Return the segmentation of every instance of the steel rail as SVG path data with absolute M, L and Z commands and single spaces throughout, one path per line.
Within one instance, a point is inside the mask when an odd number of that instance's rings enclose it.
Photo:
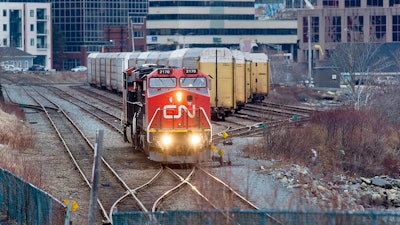
M 105 123 L 118 132 L 122 134 L 123 134 L 123 131 L 118 127 L 113 124 L 95 113 L 72 101 L 69 102 L 75 105 L 89 114 L 93 115 L 95 117 L 101 121 Z M 87 103 L 82 100 L 77 98 L 73 96 L 68 93 L 64 92 L 67 95 L 72 98 L 77 100 L 78 101 L 82 102 L 82 103 L 94 108 L 110 116 L 115 119 L 120 120 L 120 118 L 98 107 Z M 61 98 L 66 99 L 56 92 L 52 91 L 56 94 Z M 61 91 L 63 90 L 59 89 L 57 89 Z
M 118 180 L 122 185 L 125 190 L 129 193 L 135 201 L 140 202 L 128 185 L 125 182 L 111 166 L 103 157 L 101 159 L 103 164 L 107 167 Z M 59 107 L 59 111 L 63 113 L 63 114 L 74 126 L 77 130 L 82 136 L 86 142 L 91 148 L 94 152 L 95 148 L 88 138 L 87 138 L 79 127 L 64 111 L 61 107 L 37 91 L 35 90 L 41 96 Z M 112 224 L 112 220 L 111 219 L 102 205 L 99 199 L 98 198 L 98 203 L 102 211 L 103 215 L 107 220 L 106 222 Z M 59 133 L 57 129 L 58 136 L 62 139 L 64 144 L 67 149 L 66 143 L 62 138 L 60 133 Z M 91 184 L 85 176 L 85 181 L 91 189 Z M 68 151 L 71 157 L 73 157 L 71 152 L 68 148 Z M 74 165 L 76 162 L 76 165 L 78 165 L 74 157 Z M 83 171 L 79 170 L 82 175 L 84 176 Z M 55 126 L 53 122 L 52 122 L 54 127 Z
M 180 183 L 173 188 L 167 191 L 155 201 L 152 207 L 152 212 L 154 212 L 158 209 L 156 208 L 162 203 L 160 202 L 166 198 L 175 191 L 182 187 L 185 184 L 189 184 L 188 181 L 195 171 L 195 167 L 192 168 L 192 170 L 186 178 L 181 177 L 181 176 L 168 167 L 165 168 L 172 174 L 177 177 L 180 181 Z
M 228 189 L 244 202 L 251 206 L 252 207 L 257 210 L 260 210 L 260 208 L 258 207 L 250 201 L 246 199 L 246 198 L 236 191 L 231 187 L 220 179 L 207 171 L 201 167 L 197 166 L 196 166 L 197 168 L 219 183 L 226 187 Z M 282 222 L 267 213 L 266 215 L 275 222 L 279 224 L 283 224 Z
M 203 194 L 191 183 L 189 181 L 192 176 L 194 172 L 197 167 L 193 167 L 192 170 L 192 171 L 187 178 L 184 178 L 170 168 L 168 167 L 167 169 L 179 179 L 182 181 L 182 185 L 185 184 L 189 185 L 190 186 L 192 191 L 193 191 L 202 198 L 208 203 L 215 209 L 218 210 L 219 213 L 230 221 L 234 223 L 233 219 L 231 218 L 222 211 L 208 198 Z
M 163 173 L 164 170 L 161 166 L 161 169 L 147 182 L 136 188 L 131 191 L 132 192 L 136 195 L 140 190 L 145 188 L 149 186 Z M 126 194 L 122 196 L 116 201 L 115 201 L 110 210 L 110 218 L 112 217 L 112 213 L 116 207 L 124 198 L 128 197 L 128 196 L 132 193 L 128 192 Z M 148 210 L 144 205 L 138 198 L 137 201 L 137 202 L 144 212 L 148 212 Z
M 84 174 L 83 170 L 82 170 L 72 152 L 68 146 L 66 142 L 61 133 L 57 127 L 54 121 L 47 110 L 45 106 L 40 103 L 37 99 L 27 92 L 25 88 L 24 89 L 24 90 L 28 95 L 29 96 L 42 107 L 44 111 L 56 132 L 58 136 L 62 142 L 70 157 L 75 166 L 78 170 L 81 176 L 89 187 L 92 188 L 92 186 L 89 180 Z M 103 205 L 99 199 L 97 199 L 97 202 L 104 216 L 109 222 L 110 220 Z M 58 112 L 60 112 L 69 120 L 68 116 L 66 114 L 60 106 L 53 102 L 54 105 L 58 107 Z M 40 94 L 37 90 L 33 89 L 36 93 L 45 98 L 44 96 Z M 76 127 L 79 131 L 80 132 L 79 128 Z

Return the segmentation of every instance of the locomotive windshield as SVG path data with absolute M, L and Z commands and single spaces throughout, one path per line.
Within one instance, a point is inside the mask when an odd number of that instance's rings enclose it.
M 176 78 L 174 77 L 151 77 L 149 81 L 149 86 L 153 88 L 170 87 L 176 87 Z
M 207 82 L 205 77 L 181 77 L 180 80 L 180 86 L 183 87 L 206 87 Z

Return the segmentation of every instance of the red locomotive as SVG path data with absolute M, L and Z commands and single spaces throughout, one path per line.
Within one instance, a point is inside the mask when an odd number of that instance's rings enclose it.
M 152 65 L 145 65 L 139 68 L 130 68 L 124 72 L 123 83 L 123 118 L 124 138 L 127 142 L 129 136 L 129 132 L 134 148 L 144 150 L 151 160 L 166 163 L 195 163 L 210 159 L 211 155 L 210 144 L 211 146 L 212 129 L 210 118 L 210 97 L 208 81 L 208 76 L 196 69 L 174 68 L 169 68 Z

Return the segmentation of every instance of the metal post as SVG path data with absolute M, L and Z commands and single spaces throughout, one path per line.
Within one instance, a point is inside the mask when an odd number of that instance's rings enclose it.
M 70 225 L 70 220 L 72 208 L 72 199 L 73 198 L 69 197 L 66 216 L 65 218 L 65 222 L 64 225 Z
M 215 62 L 215 78 L 216 88 L 215 92 L 216 90 L 215 101 L 215 106 L 217 110 L 218 108 L 218 50 L 216 47 L 215 53 L 216 57 Z
M 100 175 L 101 161 L 102 150 L 103 134 L 103 130 L 97 130 L 96 137 L 96 141 L 94 155 L 94 160 L 92 174 L 92 185 L 90 197 L 89 214 L 88 225 L 91 225 L 96 224 L 96 211 L 98 192 L 98 186 L 100 178 L 99 175 Z
M 128 20 L 130 24 L 129 25 L 130 29 L 131 27 L 131 32 L 130 30 L 132 41 L 131 39 L 132 44 L 131 42 L 132 46 L 132 52 L 135 52 L 135 44 L 134 37 L 135 39 L 133 24 L 133 20 L 134 19 L 130 18 Z
M 312 76 L 312 57 L 311 40 L 311 16 L 308 16 L 308 32 L 307 30 L 308 36 L 308 76 L 309 82 L 311 82 Z

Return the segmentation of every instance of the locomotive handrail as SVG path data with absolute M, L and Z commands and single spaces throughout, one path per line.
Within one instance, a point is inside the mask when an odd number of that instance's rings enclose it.
M 146 135 L 147 137 L 147 142 L 150 143 L 150 127 L 159 111 L 162 109 L 158 108 L 157 108 L 155 113 L 153 114 L 152 118 L 149 123 L 147 127 L 147 131 L 146 129 L 147 135 Z
M 204 116 L 206 119 L 210 127 L 210 142 L 212 142 L 212 127 L 211 122 L 207 116 L 207 115 L 203 107 L 198 108 L 203 112 Z
M 147 127 L 146 134 L 147 132 L 147 143 L 151 143 L 150 140 L 150 128 L 154 120 L 158 113 L 158 111 L 159 111 L 163 110 L 159 107 L 160 108 L 157 108 L 150 121 Z M 212 127 L 211 122 L 207 116 L 207 115 L 203 107 L 199 107 L 198 109 L 202 112 L 208 123 L 210 127 L 210 143 L 212 140 Z

